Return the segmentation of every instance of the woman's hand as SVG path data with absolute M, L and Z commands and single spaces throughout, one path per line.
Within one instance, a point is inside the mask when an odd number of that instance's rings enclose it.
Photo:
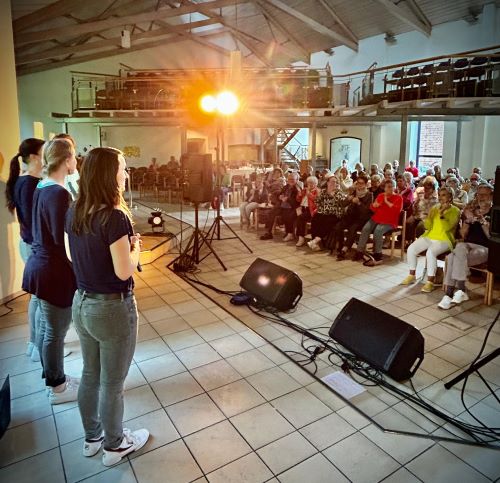
M 130 239 L 131 251 L 135 249 L 135 247 L 138 247 L 138 249 L 141 249 L 143 245 L 143 242 L 139 233 L 136 233 L 130 237 Z

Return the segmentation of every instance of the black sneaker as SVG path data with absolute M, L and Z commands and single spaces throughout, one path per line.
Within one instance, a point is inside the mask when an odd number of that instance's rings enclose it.
M 268 240 L 273 239 L 273 235 L 270 233 L 265 233 L 264 235 L 260 236 L 260 240 Z

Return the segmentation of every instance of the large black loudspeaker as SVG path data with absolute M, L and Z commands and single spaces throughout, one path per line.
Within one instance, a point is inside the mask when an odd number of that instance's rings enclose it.
M 383 311 L 355 298 L 351 298 L 338 315 L 330 329 L 329 334 L 331 338 L 338 342 L 354 354 L 376 368 L 387 374 L 395 380 L 400 381 L 412 378 L 424 358 L 424 339 L 418 329 Z
M 500 166 L 497 166 L 495 174 L 495 182 L 493 198 L 493 206 L 491 211 L 490 228 L 490 235 L 488 255 L 488 270 L 495 274 L 500 274 L 500 258 L 499 254 L 500 246 Z
M 212 200 L 213 194 L 213 179 L 212 158 L 211 154 L 184 154 L 181 158 L 181 166 L 186 174 L 187 188 L 187 198 L 193 202 L 208 202 Z
M 271 306 L 281 311 L 286 311 L 295 307 L 302 296 L 302 282 L 297 274 L 285 268 L 260 258 L 257 258 L 250 266 L 243 276 L 240 282 L 240 286 L 251 295 L 255 298 L 257 302 L 267 306 Z

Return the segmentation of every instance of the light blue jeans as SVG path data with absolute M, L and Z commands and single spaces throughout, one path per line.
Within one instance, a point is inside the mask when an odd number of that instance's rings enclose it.
M 366 222 L 367 223 L 363 226 L 357 246 L 358 251 L 364 252 L 368 241 L 369 236 L 373 233 L 374 248 L 373 251 L 374 254 L 381 254 L 383 246 L 383 235 L 393 229 L 392 225 L 386 224 L 379 224 L 371 219 Z
M 55 387 L 64 383 L 66 379 L 64 369 L 64 340 L 71 322 L 71 307 L 63 308 L 53 305 L 43 299 L 37 298 L 40 315 L 37 336 L 37 345 L 40 355 L 43 371 L 43 376 L 48 387 Z
M 104 449 L 113 449 L 119 446 L 123 438 L 123 386 L 134 354 L 137 336 L 138 312 L 134 295 L 122 299 L 108 300 L 99 300 L 91 298 L 77 290 L 74 297 L 72 310 L 74 324 L 80 339 L 83 359 L 83 370 L 78 395 L 78 402 L 86 439 L 98 438 L 104 428 Z
M 38 300 L 35 295 L 31 295 L 31 296 L 28 308 L 28 318 L 30 330 L 30 334 L 29 341 L 35 345 L 36 345 L 37 341 L 37 334 L 39 323 L 39 319 L 40 315 L 38 307 Z M 32 246 L 21 239 L 19 244 L 20 252 L 21 257 L 25 264 L 31 254 Z

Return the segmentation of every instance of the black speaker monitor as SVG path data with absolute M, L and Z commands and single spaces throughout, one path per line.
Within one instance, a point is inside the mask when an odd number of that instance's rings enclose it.
M 184 154 L 181 158 L 181 166 L 186 174 L 187 187 L 186 194 L 188 199 L 193 202 L 208 202 L 212 200 L 213 196 L 213 173 L 212 158 L 211 154 Z
M 397 381 L 407 380 L 413 376 L 424 358 L 424 339 L 419 330 L 396 317 L 355 298 L 351 298 L 338 315 L 330 328 L 329 336 L 357 356 L 388 375 Z
M 243 276 L 239 285 L 260 303 L 267 306 L 271 306 L 281 311 L 286 311 L 295 307 L 302 296 L 302 282 L 297 274 L 285 268 L 260 258 L 257 258 L 250 266 Z

